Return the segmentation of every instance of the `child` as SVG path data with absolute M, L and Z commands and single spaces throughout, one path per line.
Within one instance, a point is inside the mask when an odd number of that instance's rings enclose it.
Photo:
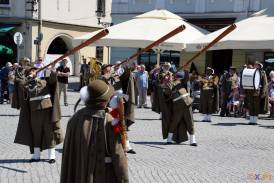
M 229 111 L 233 111 L 234 115 L 234 117 L 236 117 L 239 110 L 240 102 L 240 95 L 238 89 L 239 88 L 234 88 L 230 94 L 229 96 L 228 109 Z

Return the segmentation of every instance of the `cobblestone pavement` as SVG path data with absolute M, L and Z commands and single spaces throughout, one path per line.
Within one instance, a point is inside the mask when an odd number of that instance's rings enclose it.
M 129 154 L 129 170 L 131 182 L 138 183 L 182 183 L 186 182 L 209 183 L 221 183 L 226 182 L 230 183 L 234 182 L 238 183 L 245 182 L 273 182 L 274 175 L 273 170 L 274 157 L 273 152 L 274 144 L 273 140 L 274 130 L 274 124 L 272 120 L 260 119 L 258 126 L 250 126 L 246 125 L 247 121 L 241 118 L 222 118 L 214 115 L 212 123 L 199 122 L 203 116 L 197 113 L 194 114 L 196 134 L 198 143 L 198 147 L 189 146 L 188 142 L 178 145 L 165 145 L 165 141 L 161 136 L 161 124 L 158 114 L 154 113 L 149 109 L 136 109 L 136 122 L 130 129 L 129 135 L 132 147 L 137 151 L 136 155 Z M 48 183 L 59 182 L 62 151 L 62 145 L 58 146 L 56 151 L 57 157 L 57 164 L 51 165 L 46 162 L 32 163 L 28 163 L 30 156 L 28 147 L 13 143 L 17 127 L 19 110 L 11 109 L 9 105 L 0 105 L 0 183 L 32 183 Z M 67 121 L 73 113 L 73 107 L 78 97 L 78 92 L 69 91 L 69 107 L 62 106 L 62 127 L 65 133 Z M 47 158 L 47 152 L 42 152 L 42 158 Z

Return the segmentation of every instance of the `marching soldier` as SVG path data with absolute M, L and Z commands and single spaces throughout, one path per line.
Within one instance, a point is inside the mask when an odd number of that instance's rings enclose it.
M 258 116 L 260 112 L 260 105 L 261 93 L 260 89 L 247 89 L 246 88 L 245 93 L 247 99 L 247 103 L 249 112 L 249 125 L 257 125 L 257 122 Z M 258 67 L 256 61 L 254 65 L 250 64 L 247 67 L 247 68 L 252 69 Z
M 211 114 L 216 112 L 217 111 L 218 97 L 217 91 L 218 83 L 218 77 L 214 75 L 214 69 L 207 67 L 206 71 L 206 75 L 201 80 L 201 94 L 200 111 L 203 115 L 204 114 L 203 122 L 211 122 Z
M 179 79 L 176 79 L 172 84 L 173 86 L 171 92 L 171 96 L 170 98 L 172 102 L 172 114 L 170 123 L 168 124 L 169 128 L 168 133 L 167 144 L 172 144 L 172 140 L 178 143 L 188 140 L 187 132 L 189 133 L 190 137 L 190 145 L 193 146 L 197 146 L 195 136 L 193 119 L 192 108 L 192 99 L 187 91 L 187 84 L 189 77 L 189 72 L 187 71 L 182 72 L 184 73 L 183 78 Z
M 115 88 L 116 91 L 114 96 L 111 98 L 112 104 L 111 108 L 115 108 L 116 109 L 120 106 L 119 111 L 121 111 L 120 118 L 124 120 L 121 120 L 123 128 L 125 127 L 127 129 L 130 125 L 134 123 L 134 112 L 131 106 L 134 99 L 134 94 L 132 93 L 126 93 L 128 91 L 133 91 L 134 90 L 132 84 L 129 84 L 130 80 L 128 80 L 124 83 L 120 80 L 119 76 L 120 77 L 124 74 L 125 70 L 124 71 L 120 76 L 118 75 L 113 75 L 112 72 L 112 65 L 103 65 L 102 68 L 102 76 L 99 78 L 102 80 L 107 84 Z M 136 154 L 136 153 L 130 145 L 129 141 L 129 137 L 125 131 L 125 135 L 126 139 L 124 148 L 127 153 L 129 153 Z M 125 93 L 127 94 L 123 94 L 123 86 L 126 85 L 126 90 L 127 90 Z M 124 99 L 120 96 L 127 96 L 127 100 L 122 100 Z M 122 109 L 121 105 L 122 103 L 123 105 L 123 109 Z M 129 79 L 130 75 L 129 77 L 126 77 Z M 115 106 L 113 105 L 116 104 Z
M 122 142 L 120 137 L 121 133 L 121 129 L 115 127 L 112 123 L 112 118 L 110 114 L 106 112 L 107 105 L 111 97 L 114 93 L 114 88 L 101 80 L 94 80 L 89 85 L 82 88 L 80 92 L 81 98 L 85 103 L 86 107 L 78 111 L 72 117 L 68 122 L 66 135 L 63 148 L 63 152 L 61 170 L 61 183 L 129 183 L 128 172 L 128 164 L 126 156 L 122 146 Z
M 89 83 L 97 79 L 99 78 L 97 77 L 99 77 L 101 73 L 101 69 L 102 63 L 95 58 L 94 57 L 90 57 L 89 67 L 90 71 L 88 77 L 88 83 Z
M 155 67 L 154 69 L 150 71 L 150 77 L 149 75 L 151 82 L 152 86 L 151 86 L 152 88 L 151 95 L 152 111 L 159 113 L 160 113 L 159 100 L 157 89 L 158 87 L 158 76 L 160 69 L 159 67 Z
M 12 107 L 20 109 L 20 114 L 18 126 L 14 143 L 30 146 L 30 150 L 33 155 L 30 162 L 35 162 L 40 161 L 40 151 L 48 149 L 48 155 L 49 163 L 55 163 L 55 146 L 61 143 L 63 140 L 60 127 L 60 122 L 61 116 L 58 92 L 57 77 L 55 71 L 46 72 L 46 79 L 41 79 L 36 77 L 36 68 L 25 69 L 25 76 L 18 74 L 15 80 L 16 84 L 16 89 L 14 94 L 14 98 L 13 102 Z
M 265 114 L 269 111 L 268 92 L 268 82 L 266 73 L 263 69 L 263 65 L 261 63 L 257 62 L 256 61 L 256 66 L 255 67 L 260 70 L 260 76 L 261 74 L 260 81 L 260 114 Z
M 111 114 L 113 118 L 112 123 L 114 129 L 117 129 L 116 132 L 119 128 L 121 131 L 121 135 L 120 133 L 122 145 L 125 152 L 133 154 L 137 154 L 136 153 L 130 145 L 129 139 L 126 131 L 125 116 L 125 110 L 124 103 L 128 101 L 130 96 L 123 94 L 122 88 L 114 92 L 114 94 L 111 98 L 108 106 L 110 109 L 111 110 L 110 113 Z
M 113 75 L 112 70 L 112 65 L 110 64 L 103 64 L 101 68 L 101 77 L 100 75 L 99 79 L 104 81 L 107 84 L 111 85 L 115 87 L 114 85 L 117 84 L 119 84 L 119 80 L 118 76 Z M 114 89 L 117 89 L 121 87 L 122 86 L 117 86 L 119 87 Z
M 170 63 L 166 62 L 163 65 L 161 70 L 158 75 L 158 84 L 157 93 L 159 101 L 159 105 L 162 124 L 162 129 L 163 139 L 167 139 L 168 135 L 169 126 L 167 125 L 170 123 L 172 115 L 172 104 L 171 100 L 169 100 L 171 93 L 172 87 L 171 82 L 173 79 L 173 73 L 169 71 L 170 67 Z

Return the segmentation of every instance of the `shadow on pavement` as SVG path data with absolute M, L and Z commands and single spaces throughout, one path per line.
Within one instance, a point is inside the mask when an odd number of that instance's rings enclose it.
M 155 148 L 164 149 L 165 149 L 165 148 L 157 146 L 155 145 L 166 145 L 166 143 L 164 142 L 154 142 L 140 141 L 135 141 L 137 142 L 130 141 L 135 144 L 147 146 Z
M 20 115 L 18 114 L 0 114 L 0 116 L 7 117 L 15 117 Z
M 0 168 L 11 170 L 16 172 L 23 173 L 27 173 L 27 171 L 18 169 L 11 168 L 3 166 L 0 166 Z
M 151 121 L 154 120 L 159 121 L 161 119 L 150 119 L 146 118 L 148 119 L 144 118 L 135 118 L 135 120 L 147 120 Z
M 192 120 L 197 123 L 199 122 L 200 123 L 206 123 L 207 125 L 207 123 L 211 124 L 211 122 L 208 122 L 200 120 Z
M 272 120 L 273 122 L 274 119 L 270 117 L 259 117 L 259 120 Z
M 135 144 L 147 146 L 155 148 L 164 149 L 166 148 L 157 146 L 156 145 L 166 146 L 177 145 L 187 145 L 183 143 L 177 144 L 178 143 L 169 144 L 169 145 L 165 143 L 167 142 L 156 142 L 140 141 L 135 141 L 137 142 L 131 141 L 134 145 Z
M 63 149 L 55 149 L 57 152 L 62 154 L 63 153 Z
M 21 163 L 37 163 L 35 162 L 30 162 L 30 159 L 2 159 L 1 161 L 0 159 L 0 164 L 6 164 Z M 40 162 L 48 162 L 48 159 L 40 159 L 39 163 Z
M 252 126 L 247 123 L 218 123 L 216 124 L 211 124 L 214 126 L 232 126 L 243 125 Z
M 260 125 L 258 126 L 264 128 L 269 129 L 274 129 L 274 125 Z
M 29 163 L 29 159 L 2 159 L 4 160 L 0 160 L 0 164 L 4 164 L 17 163 Z
M 60 117 L 65 117 L 70 118 L 73 116 L 71 115 L 63 115 Z

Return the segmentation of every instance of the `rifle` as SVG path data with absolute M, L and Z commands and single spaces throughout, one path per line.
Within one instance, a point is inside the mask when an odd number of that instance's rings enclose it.
M 205 47 L 195 55 L 182 66 L 178 69 L 177 70 L 174 74 L 178 73 L 179 71 L 189 65 L 193 60 L 206 51 L 213 46 L 219 41 L 235 29 L 236 29 L 236 25 L 234 24 L 233 24 L 230 26 L 218 36 Z
M 181 32 L 186 28 L 184 27 L 186 26 L 182 25 L 178 27 L 162 37 L 149 45 L 146 47 L 140 50 L 128 58 L 124 60 L 120 63 L 115 65 L 114 67 L 119 67 L 121 65 L 130 61 L 139 55 L 153 48 L 153 47 L 158 45 L 163 42 L 172 37 L 180 32 Z
M 52 62 L 43 67 L 36 70 L 35 72 L 37 73 L 47 68 L 52 65 L 54 65 L 65 58 L 66 57 L 83 48 L 93 43 L 99 39 L 100 39 L 105 36 L 109 33 L 108 29 L 105 29 L 101 31 L 89 39 L 82 43 L 76 47 L 68 51 L 63 55 L 58 58 Z

